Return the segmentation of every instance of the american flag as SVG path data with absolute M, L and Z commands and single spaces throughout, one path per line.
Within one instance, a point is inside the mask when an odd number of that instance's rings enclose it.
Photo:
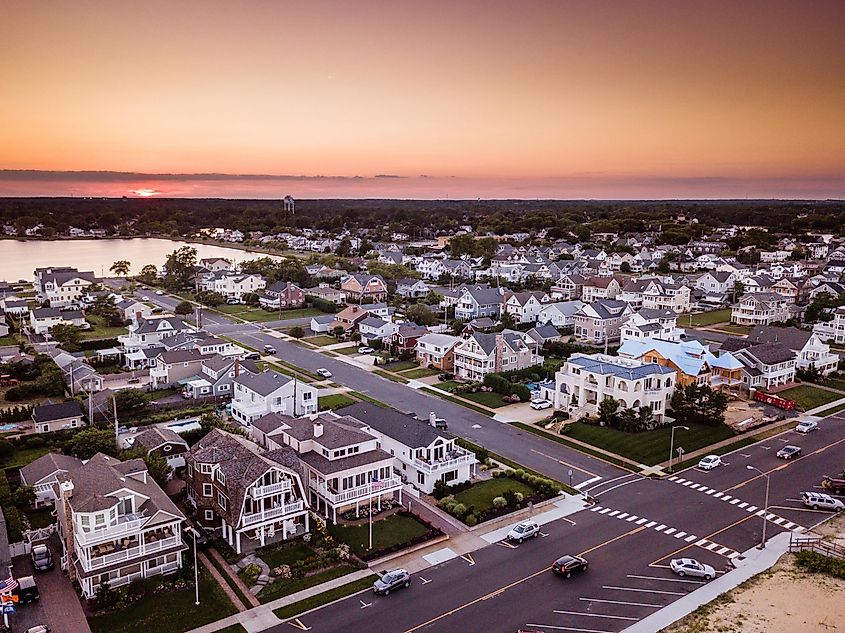
M 0 593 L 10 592 L 18 586 L 18 583 L 11 574 L 8 578 L 0 582 Z

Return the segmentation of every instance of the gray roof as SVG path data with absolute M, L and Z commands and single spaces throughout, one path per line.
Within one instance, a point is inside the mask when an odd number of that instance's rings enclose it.
M 48 453 L 21 468 L 20 472 L 24 482 L 29 485 L 33 485 L 52 474 L 61 471 L 69 472 L 82 465 L 82 461 L 75 457 L 56 453 Z
M 411 417 L 393 409 L 381 407 L 367 402 L 359 402 L 339 410 L 337 414 L 355 417 L 377 431 L 391 437 L 409 447 L 416 448 L 427 446 L 439 437 L 450 438 L 451 436 L 439 429 L 433 427 L 423 421 Z
M 341 458 L 330 460 L 317 453 L 312 451 L 299 455 L 299 459 L 306 463 L 320 473 L 326 475 L 352 468 L 366 465 L 390 459 L 392 459 L 392 455 L 381 449 L 359 453 Z
M 79 401 L 75 400 L 69 400 L 65 402 L 53 404 L 47 404 L 36 406 L 33 411 L 33 418 L 36 423 L 42 423 L 80 416 L 82 415 L 82 410 Z
M 560 337 L 560 334 L 554 326 L 550 325 L 540 325 L 529 330 L 527 334 L 533 339 L 541 343 L 547 340 L 555 339 Z
M 381 328 L 388 323 L 384 320 L 374 316 L 369 316 L 359 321 L 359 326 L 364 325 L 368 327 Z
M 160 354 L 161 359 L 167 364 L 171 364 L 180 363 L 201 361 L 205 359 L 203 355 L 198 349 L 177 349 L 164 352 Z
M 801 350 L 807 343 L 812 335 L 812 332 L 805 331 L 794 327 L 785 327 L 755 326 L 749 333 L 746 340 L 755 345 L 761 343 L 778 343 L 795 352 Z
M 340 448 L 369 441 L 375 439 L 373 435 L 363 430 L 364 423 L 349 416 L 337 416 L 323 414 L 313 419 L 305 418 L 289 418 L 285 420 L 287 427 L 286 432 L 299 441 L 314 440 L 326 448 L 331 449 Z M 323 424 L 323 434 L 317 438 L 314 429 L 315 424 Z
M 159 331 L 158 326 L 163 322 L 168 322 L 173 330 L 162 330 L 165 331 L 178 331 L 191 329 L 180 317 L 172 316 L 174 317 L 163 317 L 143 319 L 139 322 L 138 326 L 135 332 L 141 334 L 150 333 Z
M 480 305 L 490 305 L 501 304 L 503 296 L 497 288 L 493 288 L 482 286 L 464 286 L 464 291 L 472 296 L 475 301 Z
M 765 343 L 763 344 L 755 345 L 739 350 L 736 355 L 741 361 L 745 353 L 758 360 L 764 364 L 769 365 L 795 360 L 795 352 L 780 343 Z
M 265 368 L 263 372 L 256 374 L 242 374 L 232 381 L 239 384 L 263 396 L 266 396 L 272 393 L 282 386 L 293 380 L 291 377 Z
M 637 314 L 648 320 L 655 319 L 660 319 L 677 318 L 677 313 L 670 309 L 641 308 Z
M 182 437 L 170 428 L 164 427 L 153 426 L 135 436 L 135 446 L 139 445 L 150 451 L 164 444 L 169 443 L 181 444 L 187 448 L 188 444 Z
M 603 375 L 611 375 L 620 378 L 635 380 L 647 377 L 656 374 L 662 375 L 675 373 L 674 369 L 657 364 L 644 364 L 639 366 L 631 367 L 613 362 L 588 356 L 572 356 L 567 362 L 580 367 L 585 370 Z

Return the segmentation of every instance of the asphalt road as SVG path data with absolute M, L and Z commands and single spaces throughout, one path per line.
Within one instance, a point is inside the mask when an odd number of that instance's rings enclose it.
M 515 547 L 497 543 L 465 558 L 459 557 L 414 575 L 411 587 L 380 598 L 367 591 L 270 629 L 276 633 L 304 627 L 314 631 L 355 632 L 376 629 L 384 632 L 453 631 L 513 632 L 518 631 L 616 633 L 701 586 L 704 580 L 676 577 L 667 566 L 672 557 L 693 557 L 723 573 L 732 568 L 731 560 L 760 542 L 766 477 L 745 467 L 752 464 L 771 478 L 767 538 L 788 529 L 802 531 L 831 516 L 805 508 L 797 500 L 802 490 L 813 490 L 823 475 L 845 468 L 845 415 L 821 421 L 821 430 L 806 436 L 791 431 L 722 456 L 727 465 L 707 473 L 693 467 L 663 480 L 646 479 L 632 474 L 594 484 L 590 492 L 599 500 L 596 506 L 543 527 L 544 536 Z M 555 558 L 564 554 L 581 554 L 591 563 L 588 572 L 569 579 L 556 578 L 548 569 Z M 774 453 L 787 443 L 802 446 L 803 457 L 783 462 Z
M 363 369 L 303 346 L 281 340 L 267 333 L 266 328 L 291 326 L 309 319 L 298 319 L 268 323 L 235 323 L 227 317 L 206 311 L 203 316 L 203 326 L 211 333 L 225 335 L 252 348 L 261 349 L 266 343 L 276 348 L 278 358 L 310 372 L 322 367 L 332 371 L 333 381 L 370 396 L 401 411 L 414 414 L 426 420 L 431 412 L 449 421 L 449 432 L 483 446 L 503 456 L 564 483 L 571 481 L 575 485 L 598 478 L 613 478 L 626 472 L 612 465 L 551 441 L 536 436 L 435 396 L 386 379 Z M 170 311 L 182 300 L 169 295 L 156 295 L 153 291 L 143 290 L 135 293 Z

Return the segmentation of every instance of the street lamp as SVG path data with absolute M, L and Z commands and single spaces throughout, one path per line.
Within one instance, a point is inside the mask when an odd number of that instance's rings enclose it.
M 674 433 L 677 428 L 681 428 L 689 432 L 690 428 L 686 426 L 672 426 L 671 429 L 670 447 L 669 456 L 669 473 L 673 473 L 672 467 L 674 451 Z
M 196 530 L 189 526 L 185 530 L 190 532 L 192 536 L 195 568 L 195 605 L 199 606 L 200 602 L 199 597 L 198 572 L 198 566 L 199 564 L 197 556 L 197 546 L 198 534 Z
M 769 503 L 770 475 L 751 465 L 747 465 L 746 468 L 757 472 L 764 476 L 766 480 L 765 500 L 764 505 L 763 522 L 761 542 L 759 546 L 760 549 L 765 548 L 766 540 L 766 530 L 768 519 L 767 519 Z

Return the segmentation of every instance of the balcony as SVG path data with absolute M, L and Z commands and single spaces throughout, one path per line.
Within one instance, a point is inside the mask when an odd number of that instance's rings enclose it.
M 138 532 L 141 528 L 150 518 L 140 514 L 127 514 L 119 517 L 116 523 L 99 527 L 90 531 L 86 531 L 77 524 L 74 527 L 74 534 L 77 541 L 82 545 L 88 545 L 109 540 L 128 535 Z
M 350 489 L 339 492 L 333 492 L 322 483 L 310 482 L 310 488 L 316 491 L 333 505 L 337 505 L 354 502 L 359 500 L 372 498 L 381 494 L 389 493 L 401 488 L 402 483 L 400 478 L 395 476 L 388 477 L 390 478 L 372 482 Z
M 255 485 L 249 489 L 249 493 L 252 498 L 256 499 L 277 494 L 290 492 L 292 489 L 292 483 L 288 480 L 259 486 Z
M 420 458 L 415 457 L 413 460 L 414 467 L 429 474 L 440 472 L 444 470 L 455 468 L 463 465 L 475 463 L 476 459 L 474 453 L 468 452 L 456 455 L 452 453 L 453 456 L 441 460 L 437 460 L 430 462 Z
M 232 407 L 239 412 L 242 418 L 247 419 L 251 419 L 262 416 L 267 412 L 266 405 L 264 402 L 251 402 L 247 400 L 236 400 L 232 402 Z
M 147 543 L 99 556 L 92 556 L 89 561 L 80 556 L 80 561 L 83 567 L 86 571 L 90 571 L 109 566 L 114 564 L 132 560 L 146 555 L 152 553 L 164 550 L 181 545 L 183 540 L 178 536 L 174 536 L 169 538 Z
M 246 514 L 242 515 L 242 526 L 245 527 L 299 512 L 304 509 L 304 502 L 301 500 L 293 503 L 279 506 L 274 508 L 266 509 L 261 512 Z

